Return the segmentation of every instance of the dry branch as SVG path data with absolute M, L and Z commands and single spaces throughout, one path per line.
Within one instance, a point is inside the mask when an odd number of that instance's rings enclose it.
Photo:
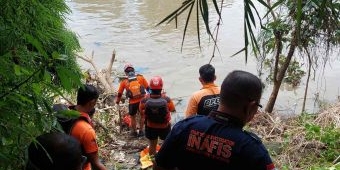
M 95 81 L 99 81 L 100 83 L 104 88 L 104 92 L 107 94 L 114 94 L 114 88 L 112 83 L 113 81 L 111 77 L 112 71 L 112 66 L 115 59 L 116 52 L 114 51 L 113 50 L 112 55 L 109 63 L 107 68 L 105 69 L 100 70 L 96 65 L 93 59 L 94 59 L 94 51 L 92 51 L 92 53 L 91 57 L 77 55 L 79 58 L 91 64 L 95 72 L 96 78 L 98 80 L 93 80 Z

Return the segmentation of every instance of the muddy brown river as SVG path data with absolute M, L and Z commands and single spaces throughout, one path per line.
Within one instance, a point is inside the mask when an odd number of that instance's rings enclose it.
M 201 87 L 198 78 L 198 68 L 202 65 L 208 63 L 212 55 L 213 45 L 206 34 L 203 25 L 201 25 L 201 49 L 199 49 L 196 31 L 195 17 L 190 21 L 182 51 L 181 44 L 183 33 L 184 17 L 180 17 L 178 29 L 173 23 L 156 27 L 155 25 L 179 6 L 182 1 L 178 0 L 167 1 L 163 0 L 73 0 L 67 2 L 73 14 L 67 15 L 69 28 L 78 34 L 80 43 L 84 50 L 81 54 L 89 56 L 94 49 L 94 61 L 100 68 L 105 68 L 110 58 L 113 49 L 117 54 L 114 69 L 121 71 L 125 62 L 131 62 L 140 73 L 148 79 L 155 75 L 161 75 L 165 83 L 164 89 L 171 98 L 183 99 L 177 107 L 177 112 L 183 113 L 189 96 Z M 258 65 L 251 54 L 246 64 L 243 53 L 231 58 L 230 56 L 243 48 L 243 1 L 237 1 L 227 0 L 227 4 L 223 9 L 222 16 L 223 22 L 219 31 L 218 45 L 220 52 L 216 54 L 212 61 L 216 69 L 217 79 L 216 83 L 220 84 L 225 76 L 231 71 L 237 69 L 245 70 L 257 74 Z M 308 95 L 307 108 L 308 112 L 315 112 L 319 109 L 316 95 L 320 101 L 332 102 L 337 101 L 340 94 L 340 64 L 339 60 L 332 59 L 326 66 L 326 70 L 317 72 L 315 80 L 311 81 Z M 293 89 L 282 85 L 274 110 L 287 114 L 300 114 L 303 98 L 305 77 L 299 88 Z M 267 85 L 261 101 L 264 106 L 268 100 L 272 86 Z M 211 7 L 210 22 L 213 29 L 218 18 Z M 80 60 L 79 61 L 83 68 L 91 68 L 88 64 Z M 117 82 L 114 83 L 117 88 Z

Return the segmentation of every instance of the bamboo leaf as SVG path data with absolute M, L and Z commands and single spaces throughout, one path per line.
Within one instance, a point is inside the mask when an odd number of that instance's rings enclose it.
M 249 21 L 250 20 L 246 20 L 249 34 L 250 34 L 250 38 L 253 49 L 254 48 L 258 51 L 259 51 L 259 47 L 252 29 L 251 30 L 251 25 Z M 255 54 L 256 56 L 256 53 Z
M 297 30 L 296 28 L 297 32 L 297 37 L 299 38 L 297 38 L 299 42 L 300 36 L 301 24 L 302 8 L 302 0 L 297 0 L 297 9 L 296 20 Z
M 270 6 L 268 6 L 268 5 L 265 1 L 261 0 L 256 0 L 264 6 L 268 8 L 270 8 Z M 250 1 L 251 1 L 252 0 L 250 0 Z
M 244 9 L 247 15 L 245 16 L 247 16 L 246 19 L 248 21 L 249 21 L 249 17 L 250 18 L 255 28 L 256 26 L 255 20 L 250 7 L 248 4 L 246 4 L 244 5 L 245 9 Z
M 276 2 L 272 5 L 272 6 L 268 8 L 268 10 L 264 16 L 265 17 L 261 17 L 263 18 L 267 17 L 268 14 L 278 6 L 282 4 L 283 4 L 284 0 L 280 0 Z
M 245 53 L 245 60 L 247 64 L 248 52 L 248 43 L 249 45 L 248 39 L 248 35 L 247 30 L 246 21 L 244 21 L 244 33 L 245 39 L 244 37 L 245 49 L 244 47 Z M 246 17 L 245 20 L 247 19 Z
M 190 18 L 192 10 L 194 5 L 194 0 L 191 4 L 191 7 L 189 11 L 185 25 L 185 28 L 184 29 L 182 41 L 181 50 L 182 52 L 182 49 L 184 42 L 186 32 L 187 28 Z
M 37 95 L 41 94 L 42 88 L 41 90 L 41 85 L 37 83 L 33 83 L 32 86 L 33 92 Z
M 52 78 L 49 72 L 47 71 L 44 72 L 44 78 L 43 76 L 44 82 L 49 83 L 51 83 Z
M 46 86 L 48 86 L 53 92 L 58 93 L 56 94 L 62 97 L 62 98 L 66 98 L 64 95 L 64 93 L 62 91 L 55 87 L 50 84 L 46 84 Z
M 49 100 L 43 99 L 42 100 L 43 104 L 48 113 L 52 113 L 52 108 L 49 102 L 47 101 Z
M 57 67 L 59 68 L 56 68 L 58 76 L 60 79 L 62 85 L 65 89 L 70 90 L 72 87 L 71 80 L 68 73 L 68 70 L 62 67 Z
M 261 18 L 259 13 L 257 9 L 251 0 L 250 2 L 249 0 L 249 4 L 256 13 L 257 17 L 259 20 L 261 28 L 265 27 L 262 25 L 262 23 Z M 255 27 L 256 24 L 253 23 Z M 251 13 L 253 14 L 252 11 Z
M 36 39 L 32 36 L 28 34 L 25 34 L 24 36 L 29 43 L 31 44 L 38 50 L 39 54 L 40 54 L 46 58 L 47 60 L 48 56 L 46 52 L 43 48 L 42 44 Z
M 156 26 L 158 26 L 166 21 L 167 21 L 171 18 L 175 17 L 177 13 L 182 7 L 179 8 L 170 14 L 157 24 Z
M 210 36 L 213 38 L 213 36 L 210 30 L 209 23 L 209 17 L 208 12 L 209 14 L 207 2 L 206 0 L 201 0 L 199 1 L 200 3 L 200 9 L 203 20 L 208 34 Z
M 176 19 L 176 29 L 177 27 L 177 17 L 183 13 L 189 6 L 190 8 L 190 4 L 186 4 L 183 8 L 179 10 L 180 11 L 176 13 L 174 17 L 170 18 L 167 23 L 168 24 L 169 23 L 174 19 Z
M 231 57 L 233 57 L 246 50 L 246 47 L 243 48 L 239 51 L 232 55 Z
M 200 34 L 199 18 L 199 4 L 200 3 L 196 2 L 196 15 L 197 23 L 196 27 L 197 25 L 197 29 L 198 43 L 201 50 Z
M 22 68 L 18 65 L 14 65 L 14 69 L 13 67 L 15 75 L 19 76 L 23 74 L 22 73 L 20 70 L 22 70 L 19 68 Z
M 66 61 L 68 60 L 68 56 L 67 55 L 59 54 L 58 52 L 54 51 L 52 54 L 52 58 L 57 60 Z
M 20 94 L 16 93 L 17 98 L 19 99 L 21 104 L 24 105 L 26 105 L 23 103 L 27 103 L 26 102 L 30 104 L 34 104 L 32 100 L 25 96 Z
M 184 11 L 188 6 L 187 4 L 191 1 L 195 1 L 193 0 L 186 0 L 188 1 L 184 1 L 181 6 L 166 17 L 160 22 L 155 26 L 158 26 L 166 21 L 168 21 L 168 23 L 173 20 L 173 19 L 177 17 L 177 15 L 178 15 Z M 178 11 L 182 11 L 180 12 L 178 14 Z
M 217 2 L 216 0 L 212 0 L 213 3 L 216 11 L 219 17 L 221 17 L 220 11 L 218 7 Z
M 58 117 L 69 118 L 76 118 L 80 116 L 80 112 L 73 110 L 61 110 L 57 112 Z

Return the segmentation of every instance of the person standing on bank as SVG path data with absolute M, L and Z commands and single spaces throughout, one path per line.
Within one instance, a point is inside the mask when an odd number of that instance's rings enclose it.
M 85 84 L 85 85 L 79 88 L 77 95 L 77 105 L 70 107 L 70 108 L 80 112 L 81 116 L 82 117 L 87 119 L 80 119 L 75 122 L 71 130 L 70 135 L 76 138 L 80 143 L 83 150 L 83 154 L 87 157 L 87 161 L 84 166 L 84 170 L 91 170 L 91 168 L 101 170 L 106 170 L 106 168 L 99 159 L 98 152 L 98 146 L 96 140 L 96 134 L 92 124 L 92 121 L 89 114 L 93 111 L 97 101 L 99 94 L 98 90 L 92 85 Z
M 136 115 L 138 111 L 140 102 L 144 97 L 146 93 L 149 89 L 148 83 L 144 77 L 144 76 L 140 74 L 136 74 L 134 68 L 131 64 L 127 63 L 124 67 L 124 71 L 127 77 L 127 78 L 121 81 L 118 90 L 118 95 L 116 100 L 116 104 L 119 104 L 120 100 L 125 89 L 126 91 L 126 95 L 129 99 L 129 113 L 131 120 L 131 131 L 130 135 L 133 137 L 142 136 L 144 132 L 140 130 L 139 135 L 137 132 Z M 141 118 L 139 127 L 142 128 L 143 126 L 142 120 Z
M 206 115 L 212 110 L 217 110 L 218 104 L 219 104 L 219 100 L 220 88 L 214 83 L 216 79 L 215 70 L 215 68 L 210 64 L 206 64 L 202 66 L 201 66 L 199 70 L 199 74 L 200 74 L 199 80 L 201 83 L 203 87 L 198 91 L 194 92 L 190 98 L 185 113 L 185 117 L 189 117 L 197 114 L 198 115 Z
M 274 170 L 275 167 L 266 149 L 259 138 L 254 134 L 243 130 L 244 125 L 252 120 L 254 115 L 258 113 L 258 108 L 263 106 L 259 104 L 264 86 L 260 79 L 254 75 L 248 72 L 236 70 L 230 73 L 224 80 L 221 86 L 220 101 L 217 111 L 211 111 L 208 116 L 193 116 L 185 119 L 175 124 L 173 128 L 167 137 L 156 156 L 154 169 L 177 169 L 181 170 L 197 168 L 195 169 L 209 169 L 220 170 L 224 169 L 233 170 L 249 169 L 256 170 Z
M 162 78 L 158 76 L 154 76 L 150 81 L 150 89 L 151 93 L 146 96 L 146 97 L 142 99 L 140 104 L 139 109 L 143 119 L 146 121 L 145 130 L 145 135 L 149 142 L 149 155 L 156 155 L 156 149 L 158 142 L 158 137 L 163 141 L 171 130 L 170 118 L 171 120 L 171 112 L 175 112 L 175 107 L 173 101 L 169 97 L 162 93 L 163 87 L 163 82 Z

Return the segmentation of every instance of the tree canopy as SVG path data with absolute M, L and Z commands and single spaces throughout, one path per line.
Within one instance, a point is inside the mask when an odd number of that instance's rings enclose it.
M 279 89 L 292 60 L 297 50 L 310 54 L 311 49 L 314 53 L 317 49 L 325 49 L 326 53 L 324 58 L 328 58 L 328 52 L 332 49 L 336 49 L 339 45 L 340 33 L 339 35 L 340 25 L 340 16 L 339 18 L 340 4 L 338 0 L 312 0 L 308 1 L 298 0 L 285 0 L 273 1 L 267 0 L 266 2 L 262 0 L 243 0 L 244 14 L 244 48 L 233 55 L 245 52 L 245 59 L 247 63 L 249 49 L 247 48 L 251 47 L 253 54 L 258 58 L 264 58 L 269 54 L 274 55 L 272 74 L 273 86 L 271 95 L 265 109 L 268 112 L 272 112 L 278 95 Z M 214 0 L 210 3 L 206 0 L 184 0 L 181 6 L 162 20 L 158 25 L 167 22 L 177 21 L 177 17 L 187 11 L 187 16 L 183 34 L 183 41 L 184 41 L 187 27 L 193 10 L 196 11 L 198 43 L 200 47 L 200 36 L 201 32 L 199 28 L 200 17 L 206 27 L 206 31 L 213 40 L 217 49 L 217 39 L 219 26 L 222 20 L 221 15 L 225 0 Z M 216 24 L 217 31 L 213 33 L 209 25 L 209 4 L 219 16 L 219 20 Z M 268 13 L 261 17 L 258 10 L 259 6 L 255 6 L 255 2 L 266 8 Z M 254 33 L 257 26 L 260 25 L 262 33 L 261 39 Z M 267 24 L 262 24 L 265 18 L 267 20 Z M 211 59 L 216 55 L 214 49 Z M 321 60 L 315 60 L 316 63 Z
M 65 26 L 65 17 L 70 11 L 64 0 L 44 1 L 39 0 L 35 1 L 25 0 L 1 0 L 0 23 L 0 107 L 1 111 L 0 118 L 0 134 L 1 138 L 0 149 L 0 169 L 21 169 L 25 162 L 25 155 L 23 151 L 34 137 L 45 131 L 49 131 L 55 124 L 54 117 L 51 110 L 51 105 L 55 96 L 65 94 L 72 91 L 81 84 L 81 71 L 76 61 L 75 54 L 80 48 L 76 35 Z

